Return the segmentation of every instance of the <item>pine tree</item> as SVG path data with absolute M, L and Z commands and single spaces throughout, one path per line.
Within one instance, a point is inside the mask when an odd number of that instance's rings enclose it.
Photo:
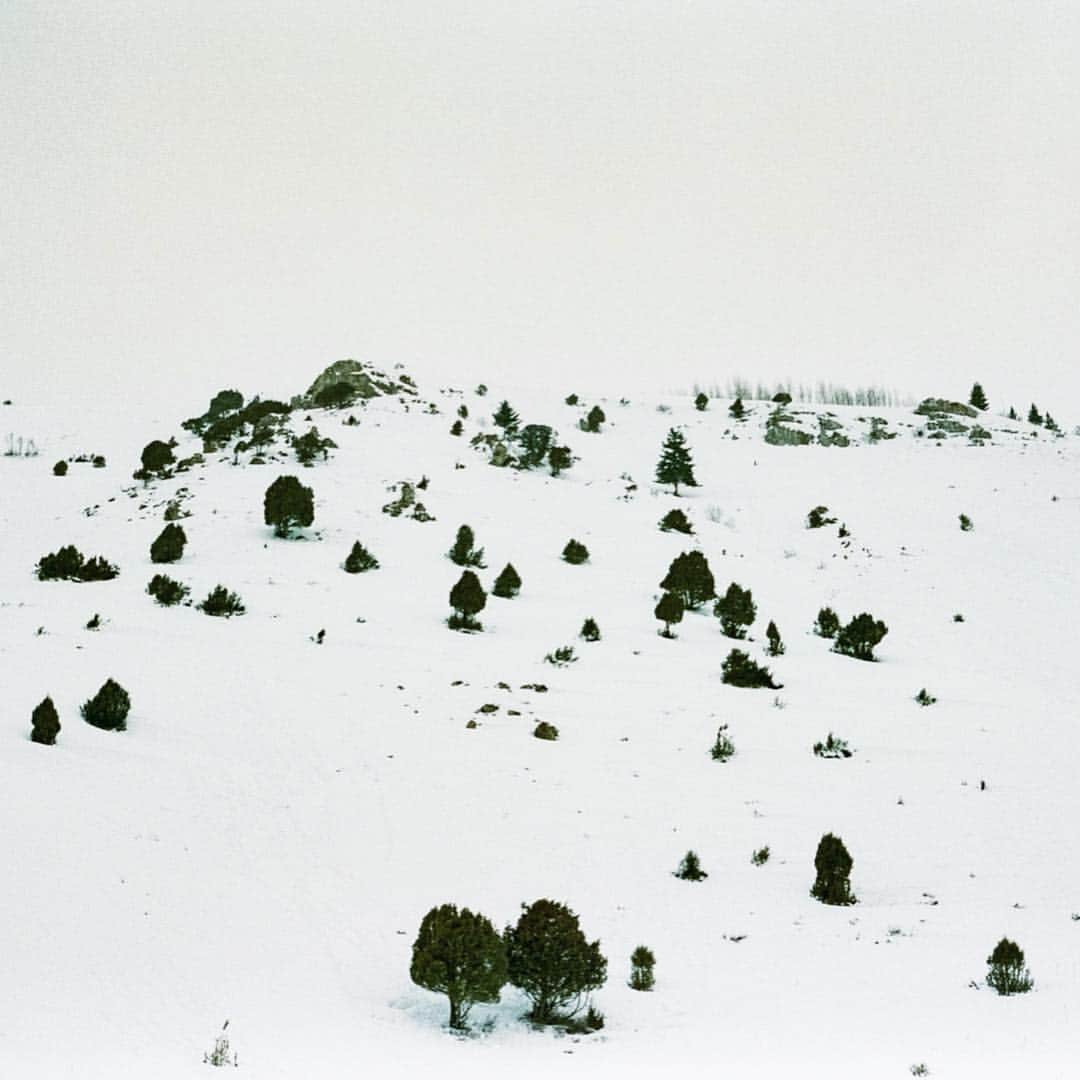
M 828 639 L 834 639 L 840 627 L 840 620 L 834 610 L 829 607 L 825 607 L 819 610 L 813 633 Z
M 708 396 L 703 392 L 699 392 L 694 399 L 695 408 L 699 411 L 706 411 L 709 401 Z
M 452 425 L 449 433 L 453 436 L 461 436 L 463 432 L 463 425 L 461 419 L 456 419 Z
M 666 437 L 656 471 L 656 482 L 663 484 L 672 483 L 674 488 L 673 495 L 678 496 L 679 483 L 689 487 L 698 486 L 694 478 L 692 458 L 689 449 L 686 445 L 684 435 L 676 429 L 672 428 Z
M 85 722 L 103 730 L 126 731 L 126 718 L 130 709 L 130 699 L 127 691 L 110 677 L 102 686 L 94 697 L 83 704 L 80 711 Z
M 522 449 L 522 455 L 521 464 L 523 468 L 533 468 L 542 464 L 554 442 L 554 432 L 550 426 L 539 424 L 529 424 L 522 429 L 518 437 L 518 441 Z
M 665 577 L 659 584 L 662 589 L 678 594 L 686 609 L 697 610 L 702 604 L 715 597 L 715 581 L 705 557 L 700 551 L 683 552 L 673 560 Z
M 523 582 L 512 564 L 507 563 L 495 580 L 492 590 L 492 595 L 502 598 L 512 598 L 517 596 Z
M 312 524 L 314 517 L 314 501 L 312 489 L 301 484 L 297 477 L 290 475 L 281 475 L 266 490 L 264 498 L 264 523 L 274 526 L 276 537 L 287 538 L 294 527 L 306 527 Z
M 849 881 L 853 861 L 841 839 L 830 833 L 822 836 L 815 857 L 816 878 L 811 891 L 812 896 L 827 905 L 849 905 L 856 903 L 856 898 L 852 895 Z
M 639 991 L 651 991 L 655 984 L 654 968 L 655 964 L 655 957 L 652 951 L 644 945 L 638 945 L 631 955 L 631 973 L 629 985 L 632 989 Z
M 606 420 L 606 414 L 598 405 L 594 405 L 590 410 L 586 417 L 580 422 L 580 426 L 583 431 L 591 433 L 599 433 L 602 425 Z
M 597 623 L 594 618 L 589 617 L 584 620 L 579 636 L 586 642 L 595 642 L 601 640 L 601 634 Z
M 503 400 L 493 415 L 494 423 L 505 431 L 506 435 L 511 438 L 517 434 L 520 420 L 519 416 L 512 408 L 507 400 Z
M 412 949 L 410 976 L 414 983 L 434 992 L 447 994 L 450 1006 L 449 1025 L 454 1030 L 464 1029 L 471 1006 L 477 1002 L 498 1002 L 502 986 L 507 982 L 507 957 L 501 937 L 487 918 L 466 908 L 459 911 L 455 905 L 445 904 L 429 911 L 423 920 Z
M 182 557 L 187 538 L 182 526 L 174 523 L 168 523 L 150 547 L 150 557 L 152 562 L 156 564 L 177 562 Z
M 1048 431 L 1055 432 L 1059 431 L 1059 427 L 1052 417 L 1050 413 L 1047 411 L 1044 416 L 1043 421 L 1044 426 Z
M 734 420 L 743 420 L 746 414 L 746 410 L 741 397 L 736 398 L 732 405 L 729 408 L 729 413 Z
M 756 616 L 756 606 L 753 601 L 751 590 L 742 588 L 732 581 L 723 597 L 716 600 L 713 609 L 714 615 L 720 619 L 723 633 L 729 637 L 740 639 L 745 637 L 745 628 L 753 623 Z
M 1043 421 L 1041 416 L 1034 403 L 1032 403 L 1027 418 L 1028 422 L 1035 425 L 1041 425 Z
M 988 402 L 982 387 L 977 381 L 972 387 L 969 398 L 969 404 L 973 407 L 981 411 L 985 411 L 988 407 Z
M 681 861 L 679 866 L 673 875 L 682 880 L 697 882 L 705 879 L 709 876 L 701 867 L 698 855 L 692 850 L 688 850 Z
M 347 573 L 354 574 L 379 568 L 379 561 L 360 542 L 356 540 L 344 563 L 344 568 Z
M 51 698 L 47 696 L 32 712 L 31 721 L 32 726 L 31 741 L 44 745 L 54 745 L 61 728 L 60 721 L 54 704 Z
M 1030 973 L 1025 967 L 1025 959 L 1023 951 L 1015 942 L 1003 937 L 995 947 L 987 962 L 990 967 L 986 982 L 1001 995 L 1010 995 L 1029 991 L 1033 985 Z
M 578 916 L 564 905 L 545 898 L 526 906 L 515 927 L 507 926 L 504 936 L 507 954 L 509 982 L 524 992 L 534 1004 L 529 1017 L 537 1023 L 550 1023 L 564 1016 L 572 1016 L 582 1008 L 590 992 L 601 987 L 606 980 L 607 961 L 600 952 L 599 940 L 589 943 L 580 929 Z
M 449 603 L 454 612 L 447 623 L 454 630 L 482 630 L 482 624 L 473 618 L 485 607 L 487 597 L 476 575 L 470 570 L 465 570 L 450 592 Z
M 573 565 L 580 565 L 589 559 L 589 552 L 585 545 L 579 542 L 575 539 L 571 539 L 565 546 L 562 553 L 563 560 Z
M 671 592 L 665 592 L 654 609 L 654 616 L 665 624 L 661 635 L 667 638 L 672 638 L 671 625 L 681 623 L 684 612 L 684 604 L 679 594 Z
M 786 650 L 774 621 L 770 621 L 767 627 L 766 634 L 768 641 L 767 654 L 774 657 L 782 655 Z
M 873 650 L 889 631 L 882 620 L 876 620 L 868 613 L 861 613 L 838 631 L 833 651 L 865 661 L 874 661 Z
M 1018 415 L 1016 412 L 1015 407 L 1011 406 L 1008 413 L 1008 418 L 1011 420 L 1018 420 Z
M 454 544 L 447 554 L 451 561 L 460 566 L 483 568 L 487 565 L 483 562 L 484 548 L 473 549 L 474 535 L 470 526 L 464 524 L 459 527 Z
M 575 460 L 569 447 L 563 446 L 552 446 L 548 452 L 548 463 L 553 477 L 557 477 L 562 472 L 571 468 Z

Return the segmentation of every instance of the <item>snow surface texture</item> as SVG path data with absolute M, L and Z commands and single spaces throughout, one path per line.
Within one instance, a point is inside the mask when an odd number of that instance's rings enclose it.
M 765 445 L 765 403 L 736 425 L 721 400 L 699 413 L 690 400 L 600 402 L 609 419 L 600 435 L 576 430 L 593 401 L 529 400 L 494 384 L 487 397 L 420 387 L 441 412 L 387 397 L 352 411 L 310 413 L 341 448 L 316 466 L 232 464 L 232 451 L 208 455 L 206 466 L 145 487 L 130 478 L 145 442 L 177 435 L 179 457 L 201 448 L 178 424 L 151 424 L 130 401 L 124 417 L 19 403 L 0 409 L 0 427 L 36 440 L 39 457 L 1 459 L 0 653 L 5 703 L 1 759 L 7 872 L 0 879 L 0 956 L 8 992 L 0 1015 L 0 1076 L 167 1079 L 212 1076 L 203 1060 L 225 1020 L 241 1077 L 546 1076 L 906 1077 L 921 1062 L 933 1077 L 1073 1077 L 1080 1058 L 1080 871 L 1074 853 L 1080 794 L 1076 781 L 1078 464 L 1074 441 L 988 415 L 991 445 L 917 437 L 913 411 L 833 407 L 851 447 Z M 593 997 L 607 1027 L 587 1038 L 531 1029 L 518 991 L 472 1011 L 470 1038 L 446 1032 L 447 1000 L 409 982 L 410 949 L 424 912 L 443 901 L 473 907 L 503 927 L 540 896 L 568 903 L 609 959 L 609 983 Z M 661 637 L 653 612 L 671 558 L 696 547 L 707 555 L 721 592 L 732 580 L 752 589 L 759 613 L 742 648 L 772 668 L 782 691 L 724 687 L 719 667 L 732 645 L 706 607 Z M 552 424 L 581 460 L 563 476 L 494 468 L 469 444 L 505 395 L 526 421 Z M 486 552 L 485 588 L 510 560 L 525 582 L 516 600 L 488 599 L 481 635 L 449 631 L 447 594 L 461 571 L 444 556 L 463 522 Z M 282 471 L 315 488 L 316 521 L 295 540 L 276 540 L 261 519 L 263 490 Z M 867 610 L 890 627 L 874 665 L 837 655 L 810 628 L 825 604 L 846 619 Z M 854 907 L 825 907 L 809 897 L 816 843 L 831 830 L 853 854 Z M 154 604 L 144 588 L 160 570 L 190 584 L 195 602 L 220 582 L 241 595 L 248 613 L 228 620 Z M 120 564 L 120 578 L 102 583 L 37 582 L 36 559 L 68 542 Z M 1002 935 L 1020 942 L 1036 983 L 1033 993 L 1004 999 L 985 986 L 986 958 Z M 663 437 L 672 425 L 684 426 L 700 485 L 674 497 L 651 481 Z M 110 676 L 132 694 L 128 731 L 110 734 L 82 723 L 77 709 Z M 148 560 L 167 500 L 189 487 L 184 560 L 162 568 Z M 429 524 L 380 513 L 395 483 L 425 476 Z M 29 713 L 49 693 L 64 725 L 55 748 L 29 742 Z M 631 991 L 629 955 L 641 943 L 657 954 L 655 991 Z M 348 576 L 340 565 L 356 539 L 380 559 L 380 570 Z M 830 731 L 850 742 L 853 758 L 822 761 L 810 749 Z M 658 532 L 657 521 L 675 505 L 688 512 L 696 535 Z M 696 885 L 671 874 L 690 847 L 710 876 Z M 105 470 L 78 463 L 54 478 L 53 461 L 82 452 L 106 453 Z M 805 514 L 820 503 L 849 528 L 805 529 Z M 725 764 L 708 754 L 721 723 L 738 749 Z M 588 545 L 590 561 L 573 567 L 558 557 L 571 536 Z M 896 440 L 865 443 L 869 415 L 885 417 Z M 763 656 L 768 620 L 782 632 L 786 655 Z M 557 669 L 542 657 L 568 643 L 579 661 Z M 462 438 L 447 434 L 462 401 L 470 407 Z M 603 633 L 595 644 L 576 637 L 588 615 Z M 532 737 L 539 719 L 559 728 L 558 742 Z M 922 686 L 938 699 L 925 709 L 912 700 Z

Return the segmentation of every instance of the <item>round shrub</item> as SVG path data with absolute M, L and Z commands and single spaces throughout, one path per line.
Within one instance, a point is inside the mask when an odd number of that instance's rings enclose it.
M 89 724 L 103 730 L 126 731 L 126 719 L 130 709 L 130 699 L 126 690 L 110 677 L 94 697 L 84 703 L 80 710 L 82 718 Z

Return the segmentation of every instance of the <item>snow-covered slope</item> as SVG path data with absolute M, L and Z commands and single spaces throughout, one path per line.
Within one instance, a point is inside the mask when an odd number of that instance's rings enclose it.
M 130 478 L 144 443 L 177 435 L 179 457 L 201 448 L 178 424 L 152 423 L 129 401 L 122 416 L 19 403 L 0 409 L 0 429 L 36 439 L 39 457 L 0 459 L 0 660 L 5 704 L 0 739 L 7 872 L 0 877 L 0 959 L 8 992 L 0 1012 L 0 1076 L 168 1079 L 209 1075 L 201 1057 L 226 1018 L 243 1076 L 265 1078 L 432 1075 L 901 1077 L 924 1061 L 933 1077 L 1074 1077 L 1080 1056 L 1080 869 L 1073 850 L 1080 803 L 1073 762 L 1080 691 L 1072 626 L 1080 595 L 1074 560 L 1080 534 L 1076 444 L 994 417 L 990 445 L 917 436 L 923 420 L 906 409 L 831 408 L 853 446 L 766 446 L 764 403 L 737 425 L 719 400 L 700 413 L 689 399 L 600 401 L 609 419 L 600 435 L 576 429 L 586 408 L 493 385 L 487 397 L 420 387 L 420 402 L 378 397 L 361 410 L 309 413 L 340 448 L 312 468 L 221 453 L 183 474 L 144 486 Z M 517 990 L 473 1011 L 474 1038 L 446 1034 L 446 1001 L 409 982 L 410 949 L 423 913 L 442 901 L 468 905 L 503 926 L 539 896 L 567 902 L 609 959 L 609 982 L 595 997 L 607 1027 L 584 1039 L 531 1030 Z M 766 622 L 775 619 L 788 650 L 770 663 L 782 691 L 725 687 L 719 669 L 732 644 L 706 609 L 686 615 L 673 641 L 659 637 L 653 611 L 670 560 L 691 548 L 706 553 L 721 592 L 732 580 L 752 589 L 759 613 L 746 649 L 761 660 Z M 529 421 L 553 425 L 581 459 L 563 476 L 495 468 L 470 444 L 503 396 Z M 481 635 L 449 631 L 447 594 L 461 571 L 444 556 L 463 522 L 486 550 L 485 588 L 508 560 L 525 580 L 517 600 L 488 599 Z M 889 625 L 875 665 L 836 655 L 810 628 L 825 604 L 846 618 L 867 610 Z M 276 540 L 261 518 L 263 491 L 283 471 L 314 487 L 316 521 L 295 540 Z M 809 897 L 817 839 L 837 832 L 854 857 L 855 907 L 826 908 Z M 153 603 L 144 587 L 159 569 L 190 584 L 195 601 L 220 582 L 241 595 L 248 613 L 228 621 Z M 118 580 L 89 584 L 36 581 L 34 563 L 67 542 L 120 564 Z M 1004 934 L 1022 944 L 1036 984 L 1033 994 L 1003 999 L 982 985 L 987 954 Z M 126 733 L 105 733 L 81 722 L 78 708 L 110 676 L 128 688 L 133 704 Z M 669 427 L 684 428 L 700 484 L 675 498 L 652 478 Z M 186 488 L 188 551 L 174 568 L 154 567 L 147 551 L 178 488 Z M 425 476 L 428 523 L 383 514 L 393 484 Z M 64 724 L 55 748 L 29 742 L 29 713 L 49 693 Z M 628 989 L 629 952 L 644 942 L 657 954 L 655 992 Z M 381 560 L 380 570 L 348 576 L 340 565 L 357 538 Z M 831 730 L 857 750 L 850 760 L 819 760 L 810 749 Z M 709 879 L 694 885 L 671 876 L 688 847 L 699 852 Z M 692 518 L 695 536 L 659 532 L 656 522 L 676 504 Z M 804 527 L 813 506 L 826 505 L 850 533 Z M 106 469 L 76 463 L 59 479 L 52 462 L 81 452 L 106 454 Z M 738 748 L 723 765 L 707 753 L 722 722 Z M 558 645 L 574 645 L 579 661 L 557 670 L 542 659 Z M 867 444 L 870 414 L 885 418 L 897 439 Z M 592 553 L 581 567 L 559 559 L 571 536 Z M 576 635 L 586 616 L 597 619 L 603 640 L 584 644 Z M 532 738 L 539 719 L 559 727 L 558 742 Z M 471 411 L 461 438 L 448 434 L 461 402 Z M 924 686 L 939 700 L 923 709 L 912 698 Z M 772 858 L 756 867 L 750 853 L 767 844 Z

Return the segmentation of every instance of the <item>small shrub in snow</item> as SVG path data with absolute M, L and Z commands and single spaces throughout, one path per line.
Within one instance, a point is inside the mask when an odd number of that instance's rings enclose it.
M 513 598 L 517 596 L 522 585 L 522 581 L 518 573 L 511 563 L 507 563 L 494 582 L 492 589 L 492 594 L 497 597 L 504 598 Z
M 92 631 L 100 629 L 102 622 L 100 615 L 98 613 L 94 613 L 94 615 L 89 619 L 85 625 L 85 629 Z
M 740 687 L 781 689 L 780 685 L 775 683 L 769 670 L 753 661 L 744 651 L 732 649 L 722 666 L 722 681 L 726 684 Z
M 584 620 L 579 636 L 586 642 L 595 642 L 601 640 L 601 634 L 595 619 L 589 617 Z
M 557 477 L 563 471 L 570 469 L 576 460 L 569 447 L 565 446 L 553 446 L 548 451 L 547 460 L 553 477 Z
M 961 531 L 972 531 L 974 526 L 972 520 L 968 515 L 961 513 L 959 516 L 959 523 Z
M 487 596 L 473 570 L 465 570 L 458 581 L 451 590 L 449 600 L 453 613 L 448 620 L 450 629 L 466 631 L 482 631 L 482 624 L 474 618 L 486 605 Z
M 834 517 L 828 517 L 828 506 L 819 505 L 813 508 L 807 513 L 806 526 L 809 529 L 814 529 L 821 528 L 830 524 L 836 523 L 837 519 Z
M 659 522 L 659 530 L 666 532 L 674 531 L 687 535 L 693 534 L 693 528 L 685 513 L 680 509 L 676 508 L 669 511 Z
M 344 562 L 344 569 L 347 573 L 354 574 L 368 571 L 379 568 L 379 563 L 376 557 L 369 552 L 360 542 L 356 540 Z
M 487 565 L 483 562 L 484 548 L 474 549 L 474 534 L 470 526 L 463 524 L 458 529 L 454 545 L 447 553 L 448 558 L 457 565 L 464 567 L 472 567 L 483 568 Z
M 246 609 L 238 595 L 219 584 L 210 592 L 204 600 L 197 605 L 197 609 L 210 616 L 225 617 L 244 614 Z
M 750 590 L 741 588 L 737 583 L 731 582 L 724 596 L 716 600 L 712 613 L 721 620 L 721 627 L 724 634 L 729 637 L 740 639 L 746 637 L 745 628 L 753 623 L 756 616 L 756 608 Z
M 560 646 L 551 652 L 545 655 L 544 660 L 554 666 L 563 667 L 577 661 L 577 657 L 572 646 Z
M 833 651 L 865 661 L 874 661 L 873 650 L 889 631 L 882 620 L 876 620 L 868 613 L 861 613 L 838 631 Z
M 656 963 L 654 953 L 647 947 L 640 944 L 633 952 L 631 956 L 631 973 L 628 985 L 633 989 L 639 991 L 650 991 L 654 988 L 655 982 L 654 968 Z
M 665 592 L 654 609 L 654 616 L 664 623 L 664 629 L 660 631 L 661 635 L 669 639 L 674 637 L 670 627 L 681 622 L 684 614 L 684 606 L 683 601 L 679 594 L 672 592 Z
M 1025 965 L 1024 953 L 1016 943 L 1003 937 L 986 960 L 990 968 L 986 982 L 1001 995 L 1009 995 L 1028 992 L 1033 988 L 1033 982 Z
M 82 717 L 88 724 L 104 730 L 126 731 L 126 718 L 130 709 L 130 698 L 125 689 L 109 677 L 95 696 L 83 704 L 80 711 Z
M 820 608 L 814 627 L 814 634 L 829 639 L 835 638 L 840 626 L 840 620 L 834 610 L 829 607 Z
M 66 476 L 68 469 L 68 463 L 64 460 L 58 460 L 53 467 L 53 475 L 60 477 Z
M 727 732 L 728 725 L 724 724 L 719 727 L 715 740 L 710 752 L 713 761 L 725 762 L 735 755 L 735 746 Z
M 965 619 L 962 613 L 955 613 L 953 616 L 954 623 L 964 623 Z
M 849 876 L 854 862 L 841 839 L 830 833 L 823 835 L 819 843 L 815 857 L 816 878 L 811 891 L 812 896 L 827 905 L 849 905 L 855 903 L 856 899 L 851 892 Z
M 150 558 L 153 563 L 158 564 L 175 562 L 181 559 L 187 539 L 184 529 L 179 524 L 171 523 L 166 525 L 160 534 L 152 543 L 150 549 Z
M 551 741 L 556 741 L 559 736 L 559 731 L 555 726 L 545 721 L 540 721 L 537 725 L 533 732 L 534 737 L 542 740 Z
M 606 420 L 606 416 L 604 412 L 598 405 L 594 405 L 590 410 L 586 417 L 581 420 L 579 425 L 582 431 L 593 433 L 599 433 L 603 424 Z
M 846 740 L 835 736 L 830 732 L 824 742 L 820 741 L 814 744 L 813 752 L 816 756 L 829 759 L 850 758 L 853 753 L 850 749 Z
M 568 563 L 575 565 L 580 565 L 589 559 L 589 552 L 585 545 L 579 542 L 575 539 L 570 539 L 562 551 L 562 559 Z
M 575 393 L 572 393 L 565 398 L 565 404 L 568 406 L 576 406 L 579 402 L 579 395 Z
M 757 866 L 762 866 L 767 862 L 770 856 L 770 849 L 767 845 L 752 852 L 751 861 L 752 865 Z
M 299 463 L 307 467 L 311 465 L 320 454 L 325 462 L 328 458 L 329 449 L 337 449 L 337 445 L 330 437 L 321 437 L 316 427 L 312 427 L 309 431 L 302 436 L 292 438 L 291 444 Z
M 699 858 L 693 850 L 688 850 L 673 875 L 681 880 L 697 882 L 705 879 L 709 875 L 701 867 Z
M 458 437 L 463 434 L 463 424 L 461 419 L 456 419 L 452 425 L 449 433 L 453 436 Z
M 181 603 L 186 597 L 190 590 L 187 586 L 163 574 L 155 574 L 147 586 L 147 592 L 160 604 L 164 606 L 171 606 Z
M 746 415 L 746 410 L 741 397 L 737 397 L 729 408 L 729 413 L 732 418 L 736 420 L 743 420 Z
M 936 697 L 928 693 L 924 686 L 915 696 L 915 701 L 921 706 L 926 707 L 931 705 L 938 701 Z
M 774 657 L 782 655 L 786 650 L 774 621 L 770 621 L 767 627 L 766 634 L 768 645 L 766 650 L 769 655 Z
M 703 392 L 699 392 L 694 399 L 695 408 L 699 411 L 706 411 L 709 400 L 707 395 Z
M 110 580 L 116 578 L 119 573 L 118 567 L 108 562 L 104 557 L 95 556 L 86 561 L 76 579 L 85 582 Z
M 222 1033 L 216 1036 L 214 1046 L 211 1050 L 204 1053 L 203 1062 L 216 1067 L 231 1066 L 236 1067 L 238 1062 L 236 1053 L 230 1049 L 230 1041 L 225 1033 L 228 1026 L 228 1020 L 223 1026 Z
M 36 743 L 44 745 L 54 745 L 61 728 L 59 717 L 51 697 L 47 697 L 33 709 L 31 720 L 31 740 Z

